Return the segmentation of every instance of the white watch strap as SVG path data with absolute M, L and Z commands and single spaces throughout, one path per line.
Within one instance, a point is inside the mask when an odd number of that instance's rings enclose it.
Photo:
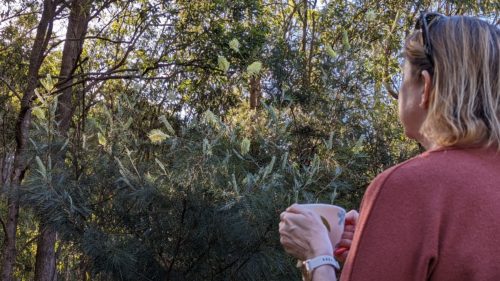
M 339 263 L 335 260 L 333 256 L 325 255 L 321 256 L 320 256 L 304 261 L 304 265 L 307 271 L 310 273 L 316 268 L 322 265 L 329 265 L 333 266 L 336 270 L 340 269 Z

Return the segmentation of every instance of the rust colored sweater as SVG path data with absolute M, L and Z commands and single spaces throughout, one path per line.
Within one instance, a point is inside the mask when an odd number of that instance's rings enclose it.
M 500 281 L 500 154 L 494 149 L 468 148 L 470 149 L 444 149 L 427 152 L 385 171 L 374 180 L 367 190 L 361 205 L 360 216 L 352 247 L 341 276 L 340 281 L 422 281 L 426 280 L 439 281 Z

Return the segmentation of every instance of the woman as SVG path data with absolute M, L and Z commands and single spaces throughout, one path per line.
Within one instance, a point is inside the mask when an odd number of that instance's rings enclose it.
M 420 17 L 415 31 L 406 41 L 404 49 L 405 61 L 404 76 L 399 95 L 399 116 L 407 135 L 423 144 L 428 149 L 425 153 L 387 170 L 375 178 L 366 191 L 349 252 L 340 279 L 354 281 L 380 280 L 387 281 L 435 280 L 444 281 L 477 281 L 500 280 L 500 32 L 499 28 L 476 18 L 461 16 L 446 17 L 436 13 L 423 13 Z M 317 267 L 309 268 L 313 281 L 336 280 L 335 268 L 314 258 L 320 256 L 332 256 L 334 250 L 329 243 L 325 228 L 317 215 L 294 204 L 281 214 L 280 230 L 281 242 L 287 252 L 302 260 L 314 260 Z M 349 246 L 351 227 L 344 235 L 343 246 Z

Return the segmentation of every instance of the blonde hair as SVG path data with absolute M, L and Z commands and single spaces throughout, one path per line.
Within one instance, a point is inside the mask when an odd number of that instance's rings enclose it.
M 427 138 L 436 144 L 442 146 L 482 145 L 489 146 L 497 146 L 500 150 L 500 32 L 499 28 L 476 18 L 463 16 L 441 17 L 430 24 L 429 31 L 429 36 L 432 47 L 431 55 L 434 61 L 430 62 L 424 51 L 421 31 L 417 31 L 408 37 L 405 46 L 405 58 L 411 65 L 414 77 L 420 77 L 423 70 L 427 70 L 432 76 L 432 88 L 429 99 L 429 107 L 427 116 L 421 128 L 421 133 Z

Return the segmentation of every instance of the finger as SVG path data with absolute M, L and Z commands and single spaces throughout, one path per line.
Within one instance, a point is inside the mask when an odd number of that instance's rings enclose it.
M 307 216 L 312 216 L 316 215 L 316 213 L 310 209 L 303 206 L 299 204 L 293 204 L 286 210 L 289 214 L 293 214 Z
M 342 254 L 344 254 L 347 250 L 348 252 L 348 248 L 342 247 L 337 248 L 334 252 L 334 255 L 337 256 L 342 256 Z
M 347 251 L 342 251 L 342 252 L 338 254 L 334 254 L 335 257 L 339 262 L 344 263 L 346 260 L 349 253 L 349 250 L 345 250 Z
M 286 212 L 287 211 L 282 212 L 280 215 L 280 219 L 281 221 L 285 220 Z
M 279 223 L 279 233 L 282 235 L 290 234 L 291 233 L 298 228 L 297 227 L 295 224 L 291 223 L 287 220 Z
M 302 208 L 299 204 L 295 203 L 296 204 L 293 204 L 286 209 L 287 212 L 293 213 L 297 213 L 299 214 L 304 212 L 304 208 Z
M 346 212 L 345 221 L 345 225 L 356 225 L 357 222 L 359 217 L 359 213 L 355 210 L 352 210 L 347 213 Z
M 350 248 L 352 244 L 352 240 L 346 239 L 341 239 L 337 245 L 338 245 L 338 248 L 345 248 L 350 249 Z
M 344 228 L 344 232 L 349 232 L 354 233 L 355 231 L 355 226 L 350 224 L 348 226 L 347 224 Z
M 296 219 L 300 216 L 299 214 L 286 211 L 285 211 L 280 214 L 280 219 L 282 222 L 291 223 Z
M 281 221 L 279 224 L 279 232 L 281 235 L 284 231 L 285 233 L 285 222 Z
M 292 242 L 294 241 L 292 237 L 286 233 L 282 233 L 284 234 L 280 234 L 280 242 L 284 248 L 288 248 L 293 244 Z
M 280 232 L 280 244 L 281 242 L 282 246 L 284 246 L 288 243 L 289 239 L 287 235 L 285 234 L 281 234 Z
M 296 221 L 297 219 L 300 215 L 290 213 L 288 214 L 287 214 L 284 220 L 280 221 L 279 226 L 279 233 L 282 234 L 290 234 L 297 231 L 297 230 L 302 229 L 302 226 Z
M 353 240 L 354 236 L 354 233 L 352 232 L 344 232 L 341 237 L 341 239 Z
M 344 261 L 347 260 L 348 255 L 350 251 L 348 251 L 350 250 L 346 251 L 340 255 L 340 260 L 341 258 L 342 262 L 346 262 Z
M 287 212 L 284 216 L 283 222 L 287 223 L 285 224 L 296 225 L 303 225 L 303 224 L 308 222 L 308 221 L 304 216 L 303 214 L 294 213 L 290 212 Z

